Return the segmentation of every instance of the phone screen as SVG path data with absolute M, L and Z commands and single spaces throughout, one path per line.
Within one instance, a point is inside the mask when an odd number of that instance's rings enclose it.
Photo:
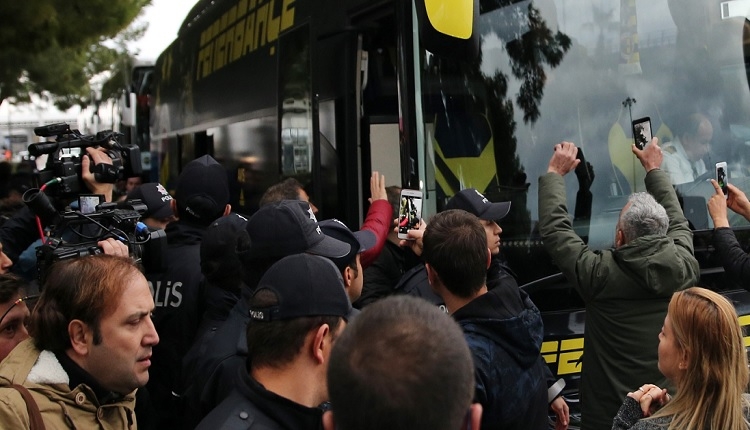
M 652 133 L 650 119 L 649 117 L 645 117 L 633 121 L 632 125 L 633 129 L 633 134 L 635 145 L 641 150 L 651 141 L 652 137 Z
M 398 233 L 400 238 L 406 238 L 408 230 L 418 228 L 421 217 L 422 203 L 421 193 L 417 192 L 421 195 L 410 195 L 402 191 L 400 202 L 398 224 L 399 228 Z M 408 192 L 413 190 L 403 190 Z
M 725 196 L 726 197 L 728 196 L 727 175 L 727 166 L 726 162 L 716 163 L 716 180 Z

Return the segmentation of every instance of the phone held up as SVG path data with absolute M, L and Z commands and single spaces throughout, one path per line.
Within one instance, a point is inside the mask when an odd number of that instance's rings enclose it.
M 725 162 L 719 162 L 715 164 L 715 178 L 721 189 L 725 197 L 728 198 L 727 163 Z
M 409 239 L 407 234 L 408 230 L 418 228 L 420 223 L 422 208 L 422 192 L 418 190 L 406 189 L 402 189 L 400 197 L 398 224 L 398 239 Z
M 652 132 L 650 118 L 648 117 L 644 117 L 632 121 L 632 126 L 633 136 L 635 145 L 641 150 L 651 141 L 652 137 Z

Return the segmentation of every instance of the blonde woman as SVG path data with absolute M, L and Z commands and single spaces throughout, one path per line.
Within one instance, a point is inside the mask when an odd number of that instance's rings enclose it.
M 750 406 L 749 397 L 744 393 L 748 383 L 748 360 L 736 311 L 727 299 L 712 291 L 695 287 L 673 294 L 662 329 L 659 334 L 658 361 L 659 370 L 678 389 L 673 399 L 666 390 L 649 383 L 629 393 L 614 420 L 612 430 L 618 429 L 743 430 L 749 429 Z

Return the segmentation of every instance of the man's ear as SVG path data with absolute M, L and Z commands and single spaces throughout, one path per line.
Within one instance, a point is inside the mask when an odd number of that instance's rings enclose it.
M 172 210 L 174 215 L 178 217 L 179 217 L 178 209 L 177 207 L 176 200 L 173 198 L 174 199 L 170 200 L 170 207 Z
M 615 240 L 615 248 L 617 248 L 625 244 L 625 237 L 623 231 L 617 227 L 616 231 Z
M 227 204 L 224 211 L 223 216 L 226 216 L 230 214 L 231 212 L 231 204 Z
M 313 358 L 318 364 L 324 364 L 326 355 L 325 352 L 326 348 L 330 348 L 330 345 L 328 345 L 327 338 L 330 332 L 330 328 L 328 324 L 322 324 L 312 335 L 312 345 L 310 346 Z
M 461 428 L 463 430 L 480 430 L 482 411 L 483 413 L 482 405 L 478 403 L 473 403 L 470 407 L 465 420 Z
M 88 355 L 90 347 L 93 342 L 93 334 L 88 325 L 80 320 L 74 318 L 68 325 L 68 333 L 73 350 L 80 356 L 84 356 Z
M 354 275 L 354 270 L 349 266 L 347 266 L 344 271 L 344 275 L 343 278 L 345 285 L 345 289 L 347 289 L 351 286 L 352 282 L 356 277 Z
M 429 284 L 433 287 L 433 289 L 437 288 L 439 284 L 439 277 L 436 271 L 427 263 L 425 263 L 425 269 L 426 271 Z
M 329 410 L 329 411 L 324 412 L 322 419 L 323 429 L 326 430 L 335 430 L 335 422 L 334 418 L 333 411 Z

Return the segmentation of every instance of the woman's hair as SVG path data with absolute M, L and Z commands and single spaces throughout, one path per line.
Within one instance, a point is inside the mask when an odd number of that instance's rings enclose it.
M 745 430 L 749 427 L 742 410 L 749 406 L 742 396 L 748 384 L 748 359 L 737 314 L 732 304 L 720 294 L 696 286 L 674 294 L 668 308 L 668 315 L 679 351 L 687 356 L 687 369 L 678 383 L 677 392 L 673 400 L 652 417 L 673 416 L 668 429 L 701 430 L 705 429 L 720 430 Z

